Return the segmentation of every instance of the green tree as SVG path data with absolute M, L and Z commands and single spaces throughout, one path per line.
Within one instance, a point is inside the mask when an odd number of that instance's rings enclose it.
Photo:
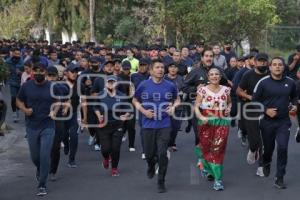
M 0 13 L 0 28 L 1 26 L 0 33 L 0 37 L 7 38 L 11 38 L 13 37 L 18 39 L 31 37 L 30 36 L 30 30 L 34 24 L 35 22 L 34 15 L 36 8 L 35 6 L 30 4 L 30 0 L 22 0 L 24 1 L 19 1 L 8 6 L 1 12 Z

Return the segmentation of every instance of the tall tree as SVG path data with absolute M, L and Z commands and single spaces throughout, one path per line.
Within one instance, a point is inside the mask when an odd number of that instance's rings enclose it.
M 89 13 L 90 29 L 90 41 L 94 42 L 96 41 L 95 34 L 95 21 L 94 23 L 95 17 L 95 0 L 89 0 Z

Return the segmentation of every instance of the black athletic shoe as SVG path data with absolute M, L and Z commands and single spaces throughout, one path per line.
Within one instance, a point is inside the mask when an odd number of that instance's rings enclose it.
M 185 130 L 186 133 L 189 133 L 191 130 L 192 125 L 188 124 L 188 125 Z
M 300 143 L 300 130 L 298 130 L 295 136 L 295 139 L 297 143 Z
M 67 155 L 69 154 L 69 145 L 65 145 L 64 148 L 64 154 Z
M 243 135 L 242 135 L 241 140 L 241 144 L 244 148 L 247 144 L 247 136 Z
M 149 165 L 147 172 L 147 176 L 150 180 L 151 179 L 154 177 L 155 173 L 155 166 L 151 166 L 151 168 Z
M 165 183 L 163 182 L 159 183 L 158 184 L 158 193 L 165 193 L 166 191 Z
M 210 174 L 208 174 L 206 178 L 208 179 L 206 180 L 211 182 L 214 181 L 214 176 Z
M 276 177 L 275 181 L 274 186 L 279 189 L 286 189 L 286 186 L 283 180 L 283 177 Z
M 263 173 L 265 177 L 268 177 L 270 175 L 270 171 L 271 165 L 269 164 L 267 164 L 263 166 Z

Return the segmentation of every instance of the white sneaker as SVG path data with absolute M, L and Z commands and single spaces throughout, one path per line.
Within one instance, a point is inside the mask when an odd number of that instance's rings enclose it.
M 237 134 L 237 135 L 240 140 L 242 137 L 242 132 L 239 128 Z
M 167 155 L 169 161 L 171 157 L 171 152 L 168 150 L 167 151 Z
M 124 135 L 122 139 L 122 142 L 125 142 L 127 139 L 126 135 Z
M 89 146 L 93 145 L 94 141 L 94 137 L 90 136 L 88 140 L 88 144 Z
M 97 144 L 94 145 L 94 150 L 97 151 L 101 151 L 101 146 L 100 146 Z
M 155 172 L 156 175 L 158 175 L 159 171 L 159 167 L 158 166 Z
M 263 168 L 264 167 L 258 167 L 257 170 L 256 175 L 260 177 L 264 177 Z
M 143 161 L 144 159 L 145 161 L 146 157 L 144 153 L 143 152 L 141 157 Z
M 131 152 L 135 152 L 137 150 L 134 148 L 129 148 L 130 153 Z
M 13 115 L 13 122 L 15 123 L 19 122 L 19 117 L 17 112 L 14 112 Z
M 249 150 L 247 157 L 247 161 L 249 165 L 251 165 L 255 163 L 256 159 L 255 156 L 256 158 L 256 152 L 251 152 L 251 150 Z

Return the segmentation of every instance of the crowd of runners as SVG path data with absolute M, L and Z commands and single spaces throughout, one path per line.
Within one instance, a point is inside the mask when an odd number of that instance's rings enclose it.
M 284 178 L 286 171 L 291 122 L 290 116 L 296 116 L 300 119 L 299 99 L 300 89 L 300 44 L 296 48 L 295 53 L 289 56 L 287 62 L 281 57 L 270 58 L 268 54 L 252 48 L 249 54 L 237 57 L 230 41 L 223 46 L 216 44 L 207 45 L 202 43 L 188 45 L 179 49 L 174 46 L 165 46 L 158 42 L 148 48 L 131 45 L 120 48 L 110 48 L 90 42 L 83 44 L 78 42 L 68 43 L 55 42 L 50 46 L 47 41 L 26 41 L 0 40 L 0 65 L 2 74 L 6 74 L 1 87 L 7 86 L 10 90 L 11 105 L 9 107 L 0 89 L 0 126 L 4 121 L 7 110 L 12 108 L 14 124 L 20 122 L 20 112 L 25 113 L 26 136 L 32 161 L 36 168 L 36 178 L 38 182 L 37 196 L 47 195 L 47 180 L 55 181 L 59 164 L 61 147 L 68 158 L 68 167 L 77 168 L 76 156 L 78 145 L 78 134 L 83 131 L 88 132 L 90 136 L 87 142 L 95 151 L 101 151 L 103 168 L 110 171 L 110 175 L 115 177 L 120 175 L 118 166 L 122 142 L 128 137 L 128 150 L 134 153 L 137 143 L 141 144 L 141 158 L 147 162 L 148 168 L 146 175 L 151 180 L 157 172 L 157 187 L 159 193 L 166 192 L 165 182 L 170 152 L 178 151 L 176 144 L 177 133 L 181 130 L 195 133 L 195 147 L 196 163 L 203 177 L 212 182 L 213 190 L 224 190 L 222 179 L 223 163 L 230 126 L 237 127 L 242 146 L 250 148 L 245 160 L 251 165 L 257 164 L 256 176 L 269 177 L 271 170 L 272 155 L 277 144 L 277 163 L 275 171 L 275 186 L 280 189 L 286 188 Z M 135 141 L 136 130 L 139 130 L 141 141 Z M 300 134 L 296 132 L 296 141 L 300 143 Z M 182 127 L 182 121 L 188 121 L 186 127 Z

